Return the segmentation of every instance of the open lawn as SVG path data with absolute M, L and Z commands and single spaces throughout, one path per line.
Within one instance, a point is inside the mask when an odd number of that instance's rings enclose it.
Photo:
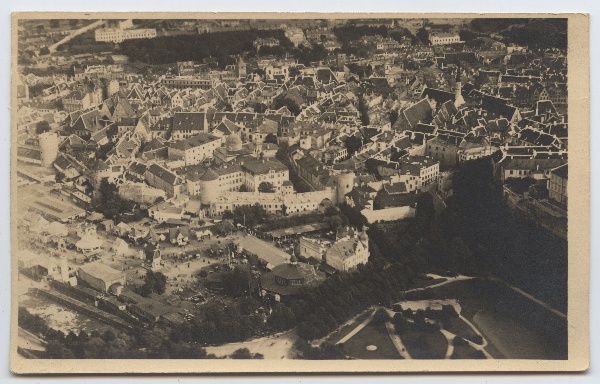
M 454 334 L 463 338 L 471 341 L 477 344 L 481 344 L 476 342 L 479 341 L 476 339 L 477 335 L 470 326 L 463 321 L 459 318 L 451 318 L 443 324 L 444 329 Z
M 489 342 L 487 349 L 494 357 L 501 354 L 506 358 L 562 359 L 567 357 L 567 325 L 565 320 L 499 282 L 477 279 L 458 281 L 435 288 L 406 293 L 406 300 L 458 299 L 462 309 L 461 314 L 467 319 L 472 322 Z
M 413 359 L 444 359 L 448 346 L 447 338 L 439 331 L 433 332 L 421 332 L 410 330 L 400 335 L 400 337 Z
M 381 324 L 375 325 L 370 323 L 354 336 L 343 344 L 343 350 L 346 355 L 358 359 L 402 359 L 391 340 L 386 328 L 385 324 Z M 378 348 L 373 351 L 366 350 L 369 345 L 373 345 Z
M 524 326 L 499 313 L 486 310 L 482 310 L 474 316 L 474 324 L 501 353 L 508 358 L 521 359 L 546 359 L 550 360 L 567 358 L 566 349 L 562 350 L 554 345 L 555 340 L 551 336 L 545 337 L 537 333 L 531 331 Z
M 343 325 L 343 326 L 326 337 L 326 341 L 331 342 L 329 343 L 335 344 L 343 338 L 348 334 L 360 324 L 369 317 L 373 310 L 367 310 L 361 314 L 352 321 L 347 324 Z

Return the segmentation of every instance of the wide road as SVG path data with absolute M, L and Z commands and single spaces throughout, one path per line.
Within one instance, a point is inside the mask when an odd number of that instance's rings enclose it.
M 94 29 L 104 25 L 104 20 L 99 20 L 74 31 L 70 34 L 56 43 L 48 47 L 51 54 L 52 53 L 56 52 L 57 48 L 61 45 L 66 43 L 75 37 L 84 33 L 92 29 Z
M 288 262 L 291 256 L 282 250 L 276 247 L 270 243 L 257 238 L 251 235 L 246 235 L 237 240 L 243 249 L 255 254 L 260 258 L 275 266 Z

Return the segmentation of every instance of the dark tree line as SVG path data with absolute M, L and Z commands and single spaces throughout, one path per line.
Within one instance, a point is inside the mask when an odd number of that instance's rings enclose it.
M 491 273 L 512 283 L 559 308 L 566 308 L 567 292 L 567 242 L 512 212 L 507 206 L 503 199 L 501 183 L 494 178 L 492 163 L 489 157 L 461 164 L 453 179 L 454 195 L 447 200 L 447 207 L 440 219 L 439 229 L 451 238 L 458 237 L 462 242 L 456 241 L 454 246 L 458 248 L 465 246 L 469 248 L 473 256 L 474 266 L 483 273 Z
M 121 45 L 122 52 L 130 57 L 133 62 L 138 61 L 150 64 L 165 64 L 180 61 L 202 61 L 210 56 L 216 58 L 222 66 L 229 55 L 238 55 L 244 52 L 255 51 L 253 44 L 254 39 L 273 37 L 279 39 L 281 47 L 285 50 L 291 49 L 290 43 L 282 30 L 249 30 L 247 31 L 240 31 L 218 32 L 194 35 L 167 36 L 150 39 L 137 39 L 124 41 Z
M 19 307 L 18 320 L 19 326 L 43 338 L 47 343 L 45 357 L 53 359 L 118 359 L 176 358 L 191 359 L 214 358 L 214 355 L 207 355 L 205 349 L 197 345 L 175 342 L 169 338 L 168 330 L 157 328 L 132 333 L 116 332 L 109 330 L 102 332 L 95 330 L 90 332 L 82 331 L 76 334 L 72 331 L 66 334 L 48 326 L 40 316 L 31 314 L 27 309 Z
M 470 25 L 473 30 L 477 32 L 490 33 L 499 33 L 505 38 L 502 42 L 528 46 L 531 48 L 552 48 L 567 49 L 567 18 L 550 18 L 538 19 L 516 18 L 478 18 L 471 21 Z
M 361 56 L 367 52 L 358 48 L 355 43 L 365 36 L 372 36 L 379 35 L 383 37 L 388 37 L 388 28 L 385 26 L 380 26 L 376 27 L 367 25 L 359 26 L 348 24 L 349 25 L 339 26 L 334 28 L 333 31 L 336 37 L 342 46 L 341 51 L 348 54 L 357 54 Z

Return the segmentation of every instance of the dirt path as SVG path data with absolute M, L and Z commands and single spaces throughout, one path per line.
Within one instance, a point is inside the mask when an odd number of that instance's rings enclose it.
M 472 341 L 465 339 L 464 340 L 468 343 L 474 348 L 483 352 L 487 359 L 494 359 L 491 355 L 485 348 L 488 344 L 487 340 L 473 324 L 467 319 L 459 313 L 459 318 L 468 325 L 469 325 L 474 332 L 482 338 L 482 344 L 477 344 L 472 342 Z
M 412 359 L 411 355 L 410 354 L 404 345 L 401 339 L 397 334 L 393 325 L 391 322 L 386 322 L 385 325 L 392 342 L 400 355 L 405 359 Z
M 454 351 L 454 346 L 453 342 L 455 335 L 452 333 L 444 329 L 440 329 L 440 332 L 446 337 L 448 345 L 445 357 L 445 359 L 450 359 Z
M 367 319 L 366 319 L 354 329 L 344 337 L 336 343 L 337 344 L 335 345 L 344 343 L 351 338 L 366 326 L 372 319 L 377 310 L 378 309 L 374 309 Z
M 439 283 L 423 287 L 406 290 L 405 293 L 408 293 L 415 292 L 438 287 L 451 283 L 458 281 L 474 279 L 474 277 L 467 276 L 461 275 L 454 277 L 445 277 L 433 274 L 428 274 L 428 276 L 435 278 L 444 278 L 448 279 L 444 281 Z
M 104 25 L 104 20 L 100 20 L 74 31 L 70 34 L 56 43 L 48 47 L 51 53 L 56 52 L 57 48 L 61 45 L 66 43 L 75 37 L 84 33 L 92 29 L 94 29 Z

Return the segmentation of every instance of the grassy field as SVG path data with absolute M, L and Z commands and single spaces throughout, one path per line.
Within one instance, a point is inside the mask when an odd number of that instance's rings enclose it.
M 444 324 L 444 329 L 448 330 L 456 335 L 476 343 L 476 338 L 477 334 L 473 330 L 472 328 L 459 318 L 450 318 L 447 323 Z
M 368 310 L 361 314 L 353 321 L 328 335 L 326 339 L 329 343 L 335 344 L 349 333 L 365 320 L 367 319 L 370 314 L 371 314 L 372 310 Z
M 475 314 L 474 323 L 482 333 L 486 335 L 487 341 L 491 343 L 505 356 L 517 359 L 540 359 L 555 360 L 567 358 L 566 353 L 566 349 L 562 350 L 555 347 L 554 343 L 555 341 L 551 336 L 547 337 L 531 331 L 522 325 L 505 316 L 500 313 L 495 313 L 491 311 L 484 310 Z
M 348 356 L 358 359 L 402 359 L 392 342 L 386 329 L 385 324 L 374 325 L 370 323 L 353 337 L 343 344 L 344 353 Z M 365 348 L 370 345 L 374 345 L 378 348 L 374 351 L 370 351 Z
M 433 332 L 418 332 L 413 330 L 409 330 L 401 335 L 400 336 L 410 355 L 415 359 L 444 359 L 445 357 L 448 345 L 447 339 L 439 331 Z
M 567 357 L 567 325 L 566 321 L 542 307 L 500 283 L 483 280 L 464 280 L 431 289 L 409 293 L 405 296 L 407 300 L 441 299 L 457 299 L 461 306 L 463 316 L 475 324 L 490 344 L 488 351 L 494 355 L 492 349 L 499 351 L 506 358 L 534 358 L 563 359 Z

